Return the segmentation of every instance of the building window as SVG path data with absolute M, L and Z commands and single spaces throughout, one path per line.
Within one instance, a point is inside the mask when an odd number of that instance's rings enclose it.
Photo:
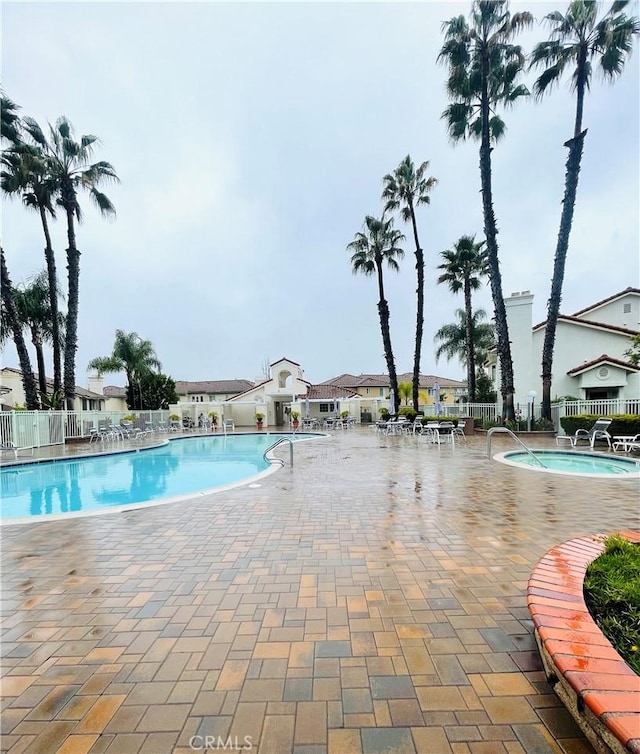
M 319 409 L 320 413 L 328 413 L 330 409 L 328 403 L 320 403 L 319 405 Z
M 629 303 L 625 303 L 623 306 L 623 313 L 628 314 L 626 313 L 631 313 L 631 304 Z
M 87 404 L 87 400 L 83 398 L 82 401 L 82 410 L 85 411 L 86 411 L 88 407 Z
M 380 397 L 384 397 L 384 388 L 380 388 L 379 391 L 379 393 Z

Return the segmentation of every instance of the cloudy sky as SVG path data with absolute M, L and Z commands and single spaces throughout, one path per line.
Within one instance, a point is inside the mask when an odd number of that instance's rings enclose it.
M 85 385 L 88 360 L 111 351 L 115 328 L 136 332 L 153 342 L 165 371 L 177 379 L 257 378 L 264 362 L 286 356 L 299 362 L 312 383 L 343 373 L 385 372 L 377 308 L 376 279 L 352 275 L 346 248 L 367 214 L 381 213 L 381 179 L 409 152 L 417 163 L 427 159 L 439 183 L 418 221 L 427 264 L 426 319 L 421 371 L 456 378 L 464 374 L 458 362 L 435 364 L 433 334 L 463 302 L 436 284 L 438 256 L 463 234 L 482 234 L 478 145 L 450 145 L 440 114 L 447 105 L 444 68 L 436 64 L 443 20 L 468 11 L 469 3 L 4 3 L 2 38 L 2 83 L 8 95 L 43 125 L 64 113 L 80 133 L 96 133 L 103 143 L 96 157 L 113 163 L 122 182 L 106 189 L 117 208 L 117 220 L 107 223 L 84 198 L 85 219 L 77 234 L 82 259 L 77 383 Z M 596 77 L 585 107 L 586 143 L 561 309 L 568 314 L 639 281 L 639 213 L 639 58 L 636 51 L 622 78 L 612 87 Z M 566 138 L 571 136 L 575 105 L 566 82 L 539 105 L 532 98 L 506 114 L 508 136 L 493 152 L 495 198 L 504 292 L 532 290 L 535 321 L 544 320 L 562 197 Z M 43 241 L 38 218 L 14 202 L 3 201 L 3 244 L 14 283 L 25 280 L 44 266 Z M 393 343 L 399 372 L 412 369 L 415 320 L 413 249 L 408 239 L 401 273 L 386 275 Z M 65 225 L 58 220 L 52 232 L 60 272 L 65 273 Z M 516 3 L 539 18 L 567 3 Z M 546 37 L 545 27 L 539 25 L 520 39 L 527 50 Z M 5 365 L 18 365 L 12 346 L 4 354 Z M 488 287 L 475 298 L 490 310 Z

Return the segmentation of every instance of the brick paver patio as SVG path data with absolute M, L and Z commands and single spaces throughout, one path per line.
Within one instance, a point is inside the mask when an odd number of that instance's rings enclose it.
M 638 527 L 638 481 L 581 479 L 521 470 L 487 460 L 482 438 L 455 446 L 432 446 L 415 437 L 383 437 L 363 428 L 328 439 L 295 445 L 295 469 L 284 468 L 253 486 L 181 503 L 90 518 L 2 528 L 3 751 L 33 754 L 176 753 L 248 746 L 257 754 L 586 754 L 592 750 L 543 677 L 526 604 L 526 586 L 533 564 L 554 544 L 582 534 Z M 495 448 L 509 443 L 496 437 Z

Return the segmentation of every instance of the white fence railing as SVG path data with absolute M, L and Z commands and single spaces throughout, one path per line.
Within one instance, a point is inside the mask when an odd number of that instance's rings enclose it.
M 421 407 L 422 413 L 426 416 L 434 416 L 438 415 L 452 417 L 471 417 L 480 419 L 484 422 L 494 420 L 499 414 L 497 404 L 493 403 L 479 404 L 464 403 L 454 404 L 441 403 L 439 407 L 439 415 L 435 404 L 430 404 Z
M 110 425 L 118 425 L 125 417 L 134 416 L 133 426 L 144 430 L 157 427 L 162 422 L 168 425 L 169 417 L 169 410 L 140 411 L 18 411 L 0 412 L 0 442 L 5 443 L 12 443 L 19 448 L 32 447 L 36 448 L 51 445 L 62 444 L 68 439 L 89 438 L 91 429 L 106 428 Z
M 591 400 L 584 400 L 566 401 L 560 406 L 564 405 L 564 415 L 574 416 L 572 415 L 591 414 L 601 416 L 608 416 L 612 414 L 631 414 L 640 415 L 640 398 L 633 399 Z

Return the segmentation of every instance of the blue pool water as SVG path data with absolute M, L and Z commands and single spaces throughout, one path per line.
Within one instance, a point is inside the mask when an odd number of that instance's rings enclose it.
M 632 459 L 618 458 L 571 451 L 558 451 L 534 450 L 535 454 L 542 462 L 548 470 L 565 473 L 599 475 L 624 475 L 640 473 L 640 463 Z M 541 467 L 531 455 L 523 451 L 503 453 L 504 460 L 540 469 Z
M 50 462 L 20 464 L 0 469 L 0 512 L 2 520 L 96 511 L 124 505 L 132 505 L 193 494 L 247 480 L 271 467 L 262 455 L 282 434 L 197 437 L 174 440 L 163 446 L 149 450 Z M 288 436 L 295 441 L 314 436 L 302 435 Z

